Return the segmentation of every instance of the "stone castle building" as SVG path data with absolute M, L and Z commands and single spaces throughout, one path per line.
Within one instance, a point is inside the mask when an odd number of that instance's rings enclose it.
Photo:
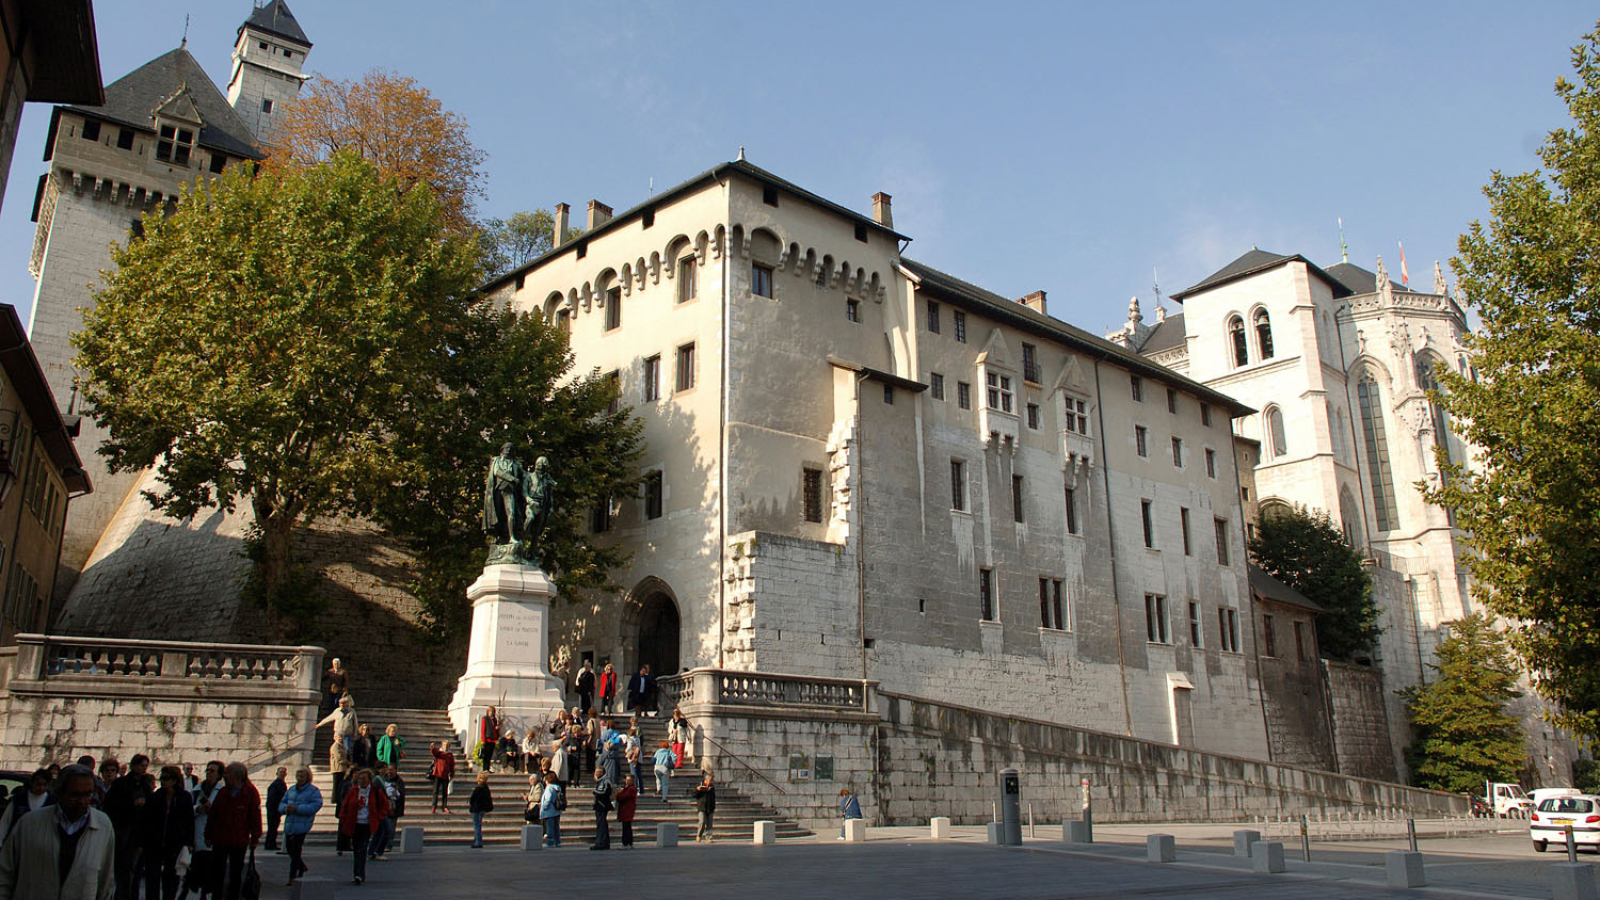
M 51 168 L 40 178 L 33 209 L 37 228 L 30 269 L 38 282 L 28 331 L 59 408 L 70 413 L 79 407 L 70 335 L 82 326 L 81 309 L 91 303 L 91 290 L 111 264 L 109 248 L 137 234 L 144 216 L 165 214 L 175 207 L 182 187 L 263 158 L 262 139 L 305 77 L 300 73 L 311 44 L 283 0 L 272 0 L 254 9 L 239 28 L 227 97 L 203 70 L 185 44 L 154 59 L 104 88 L 104 104 L 58 106 L 52 112 L 44 151 Z M 141 475 L 108 472 L 96 450 L 106 435 L 91 419 L 85 418 L 75 445 L 96 486 L 95 494 L 76 500 L 67 523 L 57 601 L 71 590 L 113 519 L 129 497 L 137 498 Z

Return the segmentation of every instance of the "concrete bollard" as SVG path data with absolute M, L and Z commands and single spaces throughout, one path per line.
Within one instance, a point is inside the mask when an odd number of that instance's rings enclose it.
M 1595 867 L 1587 863 L 1556 863 L 1551 866 L 1551 886 L 1554 900 L 1600 900 L 1600 889 L 1597 885 Z
M 679 827 L 677 823 L 669 822 L 664 822 L 657 825 L 657 833 L 656 844 L 658 848 L 674 848 L 678 846 L 679 840 Z
M 334 900 L 334 882 L 328 877 L 303 877 L 295 881 L 290 894 L 291 900 Z
M 776 842 L 776 823 L 771 820 L 759 820 L 754 823 L 752 841 L 756 845 L 770 845 Z
M 1157 863 L 1167 863 L 1174 862 L 1176 857 L 1175 844 L 1175 836 L 1168 834 L 1152 834 L 1147 836 L 1147 861 Z
M 413 854 L 422 852 L 424 844 L 424 826 L 406 826 L 401 829 L 400 851 L 404 854 Z
M 524 851 L 540 850 L 543 845 L 543 830 L 541 825 L 525 824 L 520 831 L 520 849 Z
M 945 840 L 950 838 L 952 833 L 951 824 L 951 820 L 947 817 L 935 817 L 930 820 L 930 838 L 936 840 Z
M 1260 841 L 1262 837 L 1260 832 L 1255 830 L 1235 830 L 1233 834 L 1233 856 L 1248 859 L 1251 855 L 1251 844 Z
M 1001 845 L 1003 841 L 1003 829 L 1001 823 L 997 822 L 991 822 L 987 824 L 987 839 L 989 844 L 994 845 Z
M 844 838 L 845 842 L 866 842 L 866 824 L 864 819 L 849 819 L 844 821 Z
M 1385 853 L 1385 866 L 1388 885 L 1392 888 L 1413 888 L 1425 886 L 1423 857 L 1419 851 L 1402 850 Z
M 1069 820 L 1063 823 L 1063 841 L 1070 843 L 1093 843 L 1092 824 L 1079 820 Z
M 1282 841 L 1257 841 L 1251 844 L 1250 852 L 1254 872 L 1262 874 L 1281 873 L 1286 871 Z

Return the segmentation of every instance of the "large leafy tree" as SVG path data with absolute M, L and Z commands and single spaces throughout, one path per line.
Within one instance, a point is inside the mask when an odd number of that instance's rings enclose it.
M 1461 238 L 1454 268 L 1483 325 L 1469 341 L 1476 377 L 1440 368 L 1440 401 L 1481 455 L 1477 471 L 1451 464 L 1448 478 L 1428 499 L 1452 508 L 1473 552 L 1465 560 L 1475 579 L 1475 599 L 1510 622 L 1512 644 L 1529 666 L 1540 694 L 1556 703 L 1557 722 L 1588 738 L 1600 737 L 1600 542 L 1600 344 L 1600 33 L 1597 29 L 1572 51 L 1576 80 L 1558 79 L 1555 90 L 1568 107 L 1572 123 L 1550 133 L 1539 151 L 1544 170 L 1508 176 L 1496 171 L 1485 189 L 1491 208 L 1487 225 L 1475 221 Z
M 1348 543 L 1326 513 L 1279 507 L 1263 513 L 1249 548 L 1255 564 L 1325 608 L 1315 621 L 1321 653 L 1341 660 L 1369 649 L 1380 633 L 1376 608 L 1371 595 L 1371 578 L 1362 563 L 1362 557 Z
M 315 78 L 308 90 L 287 107 L 268 160 L 271 165 L 311 166 L 344 151 L 360 155 L 391 176 L 403 191 L 419 184 L 427 184 L 438 196 L 444 221 L 454 230 L 472 231 L 474 206 L 484 193 L 482 165 L 486 155 L 469 141 L 465 119 L 447 109 L 428 90 L 406 76 L 374 68 L 358 81 Z
M 554 217 L 549 210 L 539 209 L 531 212 L 525 211 L 515 213 L 505 219 L 494 218 L 483 222 L 480 240 L 484 251 L 486 270 L 491 276 L 501 274 L 520 267 L 553 249 Z M 581 234 L 583 229 L 569 227 L 564 239 L 570 239 Z
M 1515 688 L 1519 670 L 1508 644 L 1487 616 L 1476 614 L 1451 623 L 1449 636 L 1437 647 L 1434 681 L 1405 693 L 1417 739 L 1406 751 L 1414 783 L 1420 787 L 1457 792 L 1478 790 L 1487 781 L 1514 781 L 1526 758 L 1525 737 L 1518 718 L 1506 712 L 1506 705 L 1520 695 Z

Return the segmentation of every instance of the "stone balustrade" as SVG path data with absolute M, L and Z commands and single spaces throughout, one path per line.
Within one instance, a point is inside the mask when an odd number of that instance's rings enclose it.
M 0 653 L 0 766 L 30 768 L 41 763 L 69 761 L 82 753 L 127 755 L 143 752 L 158 762 L 240 760 L 254 768 L 308 762 L 320 696 L 319 683 L 324 649 L 312 646 L 282 646 L 114 639 L 23 633 L 14 647 Z
M 705 668 L 659 679 L 657 683 L 666 706 L 729 706 L 780 709 L 794 712 L 855 713 L 876 713 L 875 682 L 869 681 Z

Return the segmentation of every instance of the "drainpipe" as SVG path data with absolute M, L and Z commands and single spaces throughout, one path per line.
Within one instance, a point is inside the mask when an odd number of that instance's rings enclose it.
M 861 678 L 865 684 L 868 674 L 865 623 L 866 593 L 865 586 L 865 539 L 866 503 L 864 455 L 865 436 L 864 429 L 864 417 L 860 389 L 860 385 L 867 375 L 859 372 L 855 375 L 853 384 L 857 427 L 856 439 L 857 455 L 857 483 L 855 487 L 855 501 L 858 526 L 855 531 L 858 585 L 858 640 L 861 658 Z
M 734 255 L 732 222 L 725 231 L 721 278 L 722 295 L 721 326 L 721 345 L 719 359 L 719 488 L 718 539 L 719 556 L 718 577 L 718 626 L 716 664 L 719 669 L 725 668 L 725 648 L 726 636 L 725 621 L 727 597 L 726 577 L 727 557 L 726 535 L 728 518 L 727 435 L 729 381 L 728 377 L 730 344 L 729 333 L 731 295 L 729 269 Z M 732 204 L 728 189 L 729 182 L 725 180 L 721 182 L 725 204 Z
M 1101 360 L 1096 359 L 1095 366 L 1096 396 L 1096 411 L 1099 448 L 1101 452 L 1101 468 L 1106 500 L 1107 518 L 1106 522 L 1109 550 L 1108 556 L 1110 565 L 1114 609 L 1116 614 L 1118 665 L 1125 721 L 1125 734 L 1132 736 L 1131 711 L 1127 682 L 1121 609 L 1116 560 L 1116 546 L 1114 530 L 1104 423 L 1104 404 L 1100 376 Z

